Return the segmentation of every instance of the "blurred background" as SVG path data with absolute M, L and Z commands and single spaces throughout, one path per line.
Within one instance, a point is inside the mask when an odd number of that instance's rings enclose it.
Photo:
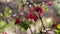
M 60 0 L 0 0 L 0 34 L 60 34 Z

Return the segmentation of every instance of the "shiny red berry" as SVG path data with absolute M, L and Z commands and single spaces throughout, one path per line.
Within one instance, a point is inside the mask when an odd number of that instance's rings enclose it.
M 15 21 L 15 24 L 17 24 L 21 23 L 21 19 L 19 18 L 18 17 Z
M 33 18 L 34 21 L 36 22 L 38 18 L 37 15 L 34 15 Z
M 34 7 L 34 11 L 38 12 L 39 10 L 40 12 L 40 8 L 38 7 Z
M 34 7 L 34 11 L 38 12 L 39 14 L 43 13 L 43 9 L 39 7 Z
M 37 15 L 34 14 L 30 12 L 30 14 L 29 12 L 26 16 L 26 19 L 34 19 L 32 20 L 37 21 L 38 18 Z

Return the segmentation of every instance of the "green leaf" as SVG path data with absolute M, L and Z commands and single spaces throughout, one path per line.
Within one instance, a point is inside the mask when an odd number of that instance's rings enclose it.
M 40 4 L 35 4 L 39 7 L 40 7 Z
M 4 29 L 0 29 L 0 34 L 3 30 Z
M 55 32 L 56 34 L 60 34 L 60 30 L 56 29 L 55 28 Z
M 18 6 L 18 8 L 21 8 L 22 4 L 21 2 Z
M 59 25 L 58 23 L 57 28 L 60 29 L 60 24 Z
M 29 23 L 25 20 L 23 21 L 19 24 L 21 28 L 24 28 L 22 29 L 27 30 L 29 27 Z
M 10 21 L 9 24 L 6 25 L 5 28 L 8 29 L 13 27 L 14 26 L 14 22 L 12 21 Z
M 8 17 L 11 15 L 9 14 L 13 12 L 12 11 L 9 7 L 5 7 L 5 11 L 4 14 L 7 18 Z
M 2 12 L 1 14 L 0 12 L 0 19 L 3 15 Z
M 6 7 L 5 10 L 6 13 L 11 13 L 13 11 L 11 9 Z
M 9 14 L 7 13 L 5 13 L 5 17 L 9 17 Z
M 48 12 L 48 8 L 49 7 L 45 6 L 45 11 Z
M 60 16 L 60 8 L 57 12 Z
M 1 20 L 0 23 L 0 29 L 5 27 L 6 23 L 5 21 Z

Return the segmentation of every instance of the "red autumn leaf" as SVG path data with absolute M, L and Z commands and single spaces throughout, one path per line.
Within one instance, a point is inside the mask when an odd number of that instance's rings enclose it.
M 15 24 L 17 24 L 21 23 L 21 19 L 19 18 L 18 17 L 15 21 Z

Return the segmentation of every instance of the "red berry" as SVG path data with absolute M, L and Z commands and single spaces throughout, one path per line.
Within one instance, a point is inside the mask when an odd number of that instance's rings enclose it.
M 31 20 L 33 18 L 33 14 L 31 13 L 29 13 L 28 16 Z
M 57 26 L 57 24 L 53 24 L 52 27 L 52 28 L 56 28 Z
M 37 21 L 38 18 L 37 15 L 34 14 L 30 12 L 30 13 L 27 14 L 26 19 L 34 19 L 32 20 Z
M 19 18 L 18 17 L 15 21 L 15 24 L 17 24 L 21 23 L 21 19 Z
M 37 15 L 34 15 L 33 20 L 36 22 L 38 18 Z
M 30 12 L 24 17 L 27 19 L 32 19 L 32 15 L 33 16 L 31 12 Z
M 52 2 L 49 1 L 45 3 L 48 5 L 49 6 L 53 5 L 52 4 Z
M 37 15 L 42 15 L 43 11 L 44 10 L 40 7 L 34 7 L 34 11 L 35 11 L 39 14 Z
M 38 12 L 39 10 L 40 12 L 40 8 L 38 7 L 34 7 L 34 11 Z
M 55 22 L 59 22 L 59 18 L 55 18 L 55 20 L 54 18 Z

